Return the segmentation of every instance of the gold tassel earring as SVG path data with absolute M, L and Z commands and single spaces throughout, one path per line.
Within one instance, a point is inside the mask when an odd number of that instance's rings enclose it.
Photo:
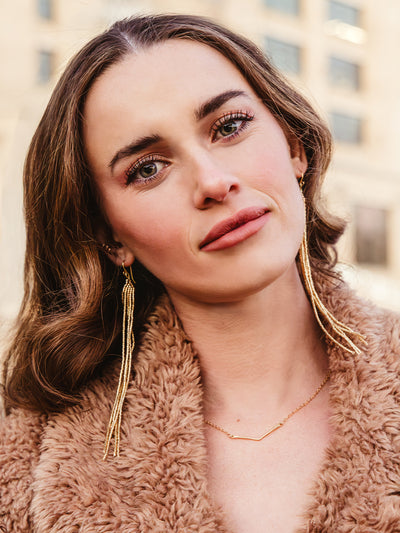
M 306 199 L 303 192 L 304 180 L 304 174 L 302 174 L 299 183 L 300 188 L 304 204 L 305 214 L 305 225 L 303 237 L 299 252 L 299 256 L 305 288 L 309 296 L 310 300 L 317 322 L 327 337 L 337 345 L 349 353 L 360 354 L 361 351 L 349 336 L 350 335 L 354 337 L 363 344 L 367 344 L 364 337 L 335 318 L 333 314 L 328 310 L 321 300 L 315 288 L 312 276 L 312 272 L 309 259 L 307 227 L 307 208 Z M 337 339 L 326 329 L 324 322 L 329 325 L 333 333 L 336 334 Z
M 114 434 L 114 456 L 119 456 L 120 446 L 120 435 L 123 404 L 127 391 L 131 374 L 132 356 L 135 344 L 133 329 L 134 303 L 134 281 L 131 266 L 128 271 L 122 262 L 123 273 L 126 279 L 122 292 L 123 313 L 122 334 L 122 359 L 118 387 L 112 411 L 110 417 L 105 441 L 103 461 L 107 458 L 112 438 Z

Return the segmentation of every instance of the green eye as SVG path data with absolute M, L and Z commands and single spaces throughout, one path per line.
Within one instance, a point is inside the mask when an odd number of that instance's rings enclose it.
M 237 122 L 239 121 L 230 121 L 232 122 L 228 122 L 222 126 L 221 125 L 220 132 L 222 136 L 227 136 L 231 135 L 237 131 L 238 127 Z
M 140 168 L 139 173 L 142 178 L 148 178 L 156 174 L 157 172 L 157 164 L 154 162 L 149 162 Z
M 164 169 L 169 166 L 169 162 L 161 159 L 155 159 L 159 156 L 156 156 L 151 155 L 138 161 L 131 167 L 126 171 L 126 184 L 130 184 L 131 182 L 135 182 L 143 184 L 145 183 L 149 183 L 162 177 Z
M 216 121 L 211 128 L 211 138 L 213 143 L 219 140 L 222 142 L 229 142 L 241 134 L 248 126 L 255 116 L 249 112 L 236 112 L 234 113 L 228 113 Z

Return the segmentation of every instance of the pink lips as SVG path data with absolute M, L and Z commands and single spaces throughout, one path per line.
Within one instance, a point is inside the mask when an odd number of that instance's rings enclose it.
M 215 225 L 201 242 L 199 246 L 202 251 L 212 251 L 219 250 L 233 246 L 249 237 L 259 231 L 266 221 L 266 216 L 270 211 L 265 207 L 250 207 L 238 211 L 235 215 L 220 222 Z

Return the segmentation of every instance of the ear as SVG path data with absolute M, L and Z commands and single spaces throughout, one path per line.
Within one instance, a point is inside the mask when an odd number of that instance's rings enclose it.
M 128 267 L 132 265 L 135 259 L 133 252 L 128 248 L 120 243 L 114 242 L 108 247 L 107 254 L 113 263 L 120 267 L 123 265 L 126 267 Z
M 288 139 L 293 169 L 295 174 L 297 178 L 300 178 L 306 171 L 308 167 L 308 163 L 306 155 L 303 144 L 295 137 L 293 136 Z
M 98 229 L 96 233 L 96 236 L 104 252 L 112 262 L 118 266 L 123 266 L 128 267 L 132 265 L 135 259 L 133 252 L 128 248 L 113 238 L 112 229 L 103 222 L 98 225 Z

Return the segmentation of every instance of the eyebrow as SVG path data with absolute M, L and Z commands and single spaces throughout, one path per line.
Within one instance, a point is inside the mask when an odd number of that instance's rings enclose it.
M 129 144 L 118 151 L 115 154 L 108 165 L 112 172 L 117 162 L 122 159 L 136 154 L 162 141 L 162 137 L 157 134 L 145 136 Z M 228 90 L 211 98 L 201 105 L 195 112 L 195 117 L 198 122 L 218 109 L 229 100 L 241 96 L 248 97 L 248 94 L 241 90 Z
M 198 121 L 202 120 L 208 115 L 215 111 L 230 99 L 240 96 L 249 96 L 244 91 L 238 90 L 230 90 L 222 93 L 211 98 L 199 107 L 199 109 L 195 111 L 195 116 Z
M 136 141 L 131 143 L 120 150 L 114 155 L 109 165 L 112 172 L 115 165 L 119 160 L 136 154 L 160 142 L 162 139 L 160 135 L 154 134 L 155 135 L 146 136 L 141 138 Z

